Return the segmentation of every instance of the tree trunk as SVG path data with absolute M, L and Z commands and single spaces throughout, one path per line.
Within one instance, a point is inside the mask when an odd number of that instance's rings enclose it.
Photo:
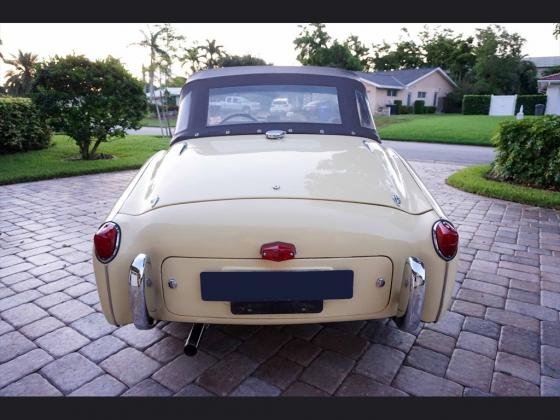
M 85 141 L 79 141 L 79 145 L 81 156 L 83 160 L 89 160 L 90 158 L 89 148 L 90 142 L 89 140 Z
M 95 158 L 95 156 L 97 149 L 99 146 L 102 140 L 100 139 L 98 139 L 94 144 L 93 148 L 91 149 L 90 156 L 93 158 Z

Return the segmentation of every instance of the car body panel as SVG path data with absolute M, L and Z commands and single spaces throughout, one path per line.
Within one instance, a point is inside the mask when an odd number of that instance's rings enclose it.
M 146 174 L 122 208 L 121 213 L 136 215 L 144 213 L 153 209 L 176 204 L 231 199 L 276 198 L 329 200 L 381 205 L 398 209 L 413 214 L 420 214 L 432 209 L 432 205 L 400 160 L 387 153 L 378 143 L 357 137 L 310 135 L 286 135 L 283 139 L 267 140 L 264 135 L 218 137 L 190 140 L 184 150 L 184 143 L 176 143 L 165 155 L 161 155 L 150 164 Z M 399 204 L 395 202 L 394 195 L 398 196 Z
M 259 250 L 262 244 L 277 240 L 295 244 L 297 251 L 296 259 L 279 263 L 271 262 L 262 263 L 271 269 L 283 269 L 295 265 L 299 268 L 317 268 L 316 259 L 333 259 L 333 268 L 336 259 L 350 259 L 347 268 L 361 272 L 363 262 L 357 257 L 388 256 L 394 265 L 389 303 L 374 316 L 380 318 L 398 314 L 398 301 L 405 261 L 411 255 L 418 256 L 425 264 L 427 280 L 426 300 L 422 318 L 426 323 L 436 320 L 442 308 L 446 308 L 452 288 L 444 285 L 453 281 L 457 258 L 449 262 L 443 260 L 436 254 L 430 234 L 433 223 L 441 217 L 434 211 L 413 215 L 400 210 L 382 206 L 321 200 L 279 199 L 239 199 L 192 203 L 167 206 L 136 216 L 119 213 L 113 218 L 123 232 L 119 254 L 110 264 L 93 263 L 104 312 L 109 321 L 121 325 L 131 322 L 126 280 L 131 262 L 139 252 L 150 255 L 153 275 L 152 287 L 146 289 L 148 308 L 155 319 L 189 322 L 222 323 L 300 323 L 362 319 L 370 319 L 372 314 L 357 313 L 351 302 L 340 303 L 338 313 L 326 318 L 318 314 L 304 314 L 297 316 L 261 315 L 254 317 L 232 315 L 224 305 L 214 316 L 185 316 L 168 311 L 164 301 L 164 288 L 168 279 L 162 277 L 162 263 L 168 257 L 203 259 L 229 259 L 228 266 L 253 262 L 260 258 Z M 184 302 L 185 306 L 205 305 L 200 296 L 191 296 Z M 190 282 L 197 281 L 198 273 L 191 272 Z M 377 279 L 372 275 L 372 284 Z

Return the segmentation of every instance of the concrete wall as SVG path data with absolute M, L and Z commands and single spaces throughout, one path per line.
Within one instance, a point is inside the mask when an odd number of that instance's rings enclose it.
M 435 72 L 430 75 L 420 80 L 407 88 L 402 89 L 397 91 L 397 97 L 391 97 L 387 96 L 387 89 L 382 88 L 378 88 L 370 84 L 366 84 L 372 112 L 376 114 L 382 113 L 378 110 L 381 106 L 384 110 L 386 105 L 394 103 L 394 100 L 401 100 L 403 105 L 408 105 L 413 106 L 415 100 L 423 98 L 418 98 L 418 92 L 426 92 L 426 96 L 424 99 L 426 106 L 437 106 L 437 98 L 442 98 L 454 90 L 454 86 L 439 72 Z M 436 101 L 434 103 L 434 94 L 437 93 Z M 408 96 L 410 93 L 410 103 L 408 103 Z
M 547 96 L 546 115 L 560 115 L 560 84 L 549 84 L 547 91 Z

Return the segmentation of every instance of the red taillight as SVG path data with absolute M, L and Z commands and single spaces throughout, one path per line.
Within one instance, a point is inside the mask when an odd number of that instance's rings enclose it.
M 99 229 L 94 236 L 94 246 L 96 255 L 99 261 L 103 263 L 107 263 L 113 259 L 117 253 L 120 239 L 120 230 L 117 224 L 110 222 L 105 222 Z
M 278 262 L 293 259 L 296 253 L 296 249 L 294 245 L 289 243 L 279 242 L 275 242 L 271 243 L 268 243 L 261 246 L 261 255 L 263 259 Z
M 433 227 L 433 237 L 434 245 L 438 254 L 445 260 L 450 260 L 454 258 L 458 250 L 459 238 L 458 232 L 450 222 L 445 220 L 438 220 Z

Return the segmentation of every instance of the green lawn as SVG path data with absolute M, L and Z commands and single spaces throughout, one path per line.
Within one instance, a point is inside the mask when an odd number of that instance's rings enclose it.
M 449 185 L 465 191 L 485 196 L 516 202 L 537 206 L 560 209 L 560 192 L 538 189 L 487 179 L 486 176 L 490 169 L 490 165 L 475 165 L 463 169 L 450 176 L 446 181 Z
M 144 127 L 161 127 L 157 118 L 153 118 L 147 117 L 141 120 L 141 125 Z M 176 123 L 176 118 L 169 118 L 169 123 L 172 128 L 174 128 Z M 163 125 L 164 127 L 165 125 L 165 120 L 162 121 Z
M 500 123 L 507 120 L 514 120 L 514 116 L 500 117 L 481 115 L 462 115 L 458 114 L 442 115 L 432 114 L 428 115 L 400 115 L 385 117 L 376 117 L 375 121 L 382 139 L 393 140 L 404 140 L 428 142 L 474 145 L 491 146 L 491 138 L 495 133 Z
M 0 185 L 28 181 L 60 177 L 113 171 L 139 168 L 151 156 L 157 151 L 168 148 L 170 139 L 152 136 L 128 136 L 123 139 L 115 139 L 100 145 L 98 152 L 115 155 L 113 159 L 86 161 L 66 159 L 79 155 L 79 149 L 73 140 L 63 135 L 54 135 L 52 146 L 43 150 L 4 155 L 0 155 Z

